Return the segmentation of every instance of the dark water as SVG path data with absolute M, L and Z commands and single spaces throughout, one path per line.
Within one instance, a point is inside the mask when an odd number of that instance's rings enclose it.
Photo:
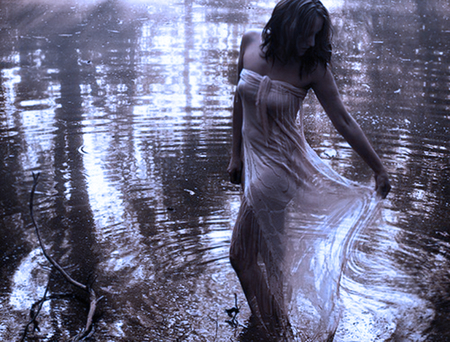
M 231 107 L 240 37 L 248 28 L 259 27 L 268 19 L 274 3 L 267 1 L 98 1 L 66 1 L 54 6 L 53 1 L 1 0 L 0 13 L 0 237 L 0 340 L 18 341 L 29 318 L 30 306 L 42 297 L 47 286 L 51 295 L 76 294 L 46 301 L 38 320 L 40 330 L 29 334 L 29 340 L 63 341 L 75 336 L 86 322 L 87 304 L 84 294 L 73 290 L 55 270 L 49 267 L 38 245 L 28 207 L 33 172 L 42 172 L 35 198 L 35 212 L 48 250 L 74 278 L 85 284 L 95 278 L 94 286 L 101 299 L 91 341 L 238 341 L 242 329 L 229 326 L 225 309 L 233 306 L 236 292 L 241 310 L 238 321 L 246 326 L 249 312 L 227 256 L 229 241 L 239 202 L 239 189 L 228 183 L 226 172 L 231 140 Z M 450 341 L 450 142 L 450 6 L 447 0 L 345 0 L 324 2 L 332 12 L 335 26 L 335 51 L 333 66 L 345 104 L 367 133 L 391 173 L 393 190 L 382 211 L 386 222 L 353 244 L 341 294 L 346 307 L 336 341 Z M 333 130 L 312 95 L 305 103 L 309 142 L 338 171 L 357 181 L 370 181 L 371 172 Z

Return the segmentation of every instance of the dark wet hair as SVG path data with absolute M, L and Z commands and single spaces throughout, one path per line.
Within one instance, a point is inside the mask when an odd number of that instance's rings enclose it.
M 319 0 L 282 0 L 276 6 L 273 11 L 272 15 L 263 30 L 261 47 L 263 51 L 263 55 L 266 60 L 279 60 L 281 63 L 286 64 L 293 60 L 300 63 L 301 67 L 299 71 L 300 75 L 304 72 L 309 73 L 313 71 L 320 62 L 325 66 L 330 63 L 332 51 L 331 46 L 332 27 L 328 11 Z M 312 30 L 316 16 L 323 18 L 324 23 L 321 31 L 317 34 L 314 47 L 308 49 L 303 56 L 300 56 L 297 45 L 298 40 L 302 37 L 306 39 Z

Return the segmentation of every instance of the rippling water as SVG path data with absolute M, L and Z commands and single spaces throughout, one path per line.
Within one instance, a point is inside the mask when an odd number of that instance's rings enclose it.
M 94 288 L 102 297 L 91 341 L 249 341 L 252 337 L 238 337 L 243 328 L 229 326 L 225 309 L 234 306 L 234 292 L 240 305 L 239 322 L 246 326 L 249 314 L 242 292 L 227 257 L 230 235 L 239 204 L 239 188 L 228 183 L 226 172 L 231 140 L 231 107 L 240 37 L 248 28 L 259 27 L 269 18 L 274 1 L 214 1 L 210 0 L 162 1 L 66 1 L 57 6 L 50 1 L 7 1 L 0 3 L 0 235 L 1 276 L 0 281 L 0 340 L 18 341 L 29 318 L 29 307 L 42 297 L 47 286 L 54 298 L 45 302 L 39 320 L 40 331 L 29 333 L 29 340 L 62 341 L 74 336 L 85 323 L 87 309 L 83 294 L 75 292 L 47 263 L 37 243 L 27 207 L 33 172 L 42 172 L 35 199 L 35 210 L 46 246 L 74 278 L 85 283 L 95 278 Z M 444 0 L 349 0 L 324 2 L 331 10 L 335 26 L 335 51 L 333 66 L 344 102 L 367 133 L 392 175 L 393 190 L 382 211 L 383 220 L 351 241 L 341 292 L 344 310 L 336 341 L 450 341 L 450 322 L 448 316 L 450 301 L 450 161 L 450 56 L 450 5 Z M 307 135 L 312 147 L 338 171 L 357 181 L 368 182 L 372 173 L 333 130 L 313 95 L 305 103 Z

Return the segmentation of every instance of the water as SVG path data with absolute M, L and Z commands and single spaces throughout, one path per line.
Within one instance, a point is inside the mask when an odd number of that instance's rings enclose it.
M 225 1 L 67 1 L 55 6 L 52 1 L 2 1 L 0 8 L 1 74 L 0 111 L 0 270 L 0 340 L 19 341 L 33 304 L 41 298 L 47 286 L 54 298 L 45 302 L 38 320 L 40 330 L 29 334 L 29 340 L 62 341 L 74 337 L 85 323 L 88 307 L 83 293 L 75 291 L 47 263 L 37 243 L 28 208 L 33 172 L 42 172 L 35 197 L 35 211 L 47 249 L 76 280 L 86 283 L 95 279 L 94 287 L 101 296 L 92 341 L 238 341 L 242 329 L 229 326 L 225 309 L 234 306 L 234 293 L 238 295 L 239 322 L 246 326 L 249 312 L 235 275 L 228 262 L 227 249 L 239 203 L 239 189 L 228 182 L 226 172 L 231 140 L 231 106 L 241 34 L 252 27 L 260 27 L 269 18 L 274 1 Z M 450 243 L 450 142 L 450 56 L 450 6 L 446 1 L 378 0 L 326 1 L 336 25 L 333 67 L 344 102 L 365 131 L 390 171 L 393 190 L 383 207 L 384 222 L 352 243 L 341 294 L 346 308 L 337 334 L 337 341 L 450 341 L 448 310 L 450 302 L 449 275 Z M 370 181 L 371 172 L 333 130 L 313 95 L 305 103 L 307 135 L 312 146 L 338 171 L 350 178 L 364 182 Z

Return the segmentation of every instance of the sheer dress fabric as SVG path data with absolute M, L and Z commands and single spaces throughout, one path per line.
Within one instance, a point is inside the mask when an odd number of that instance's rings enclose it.
M 302 104 L 307 92 L 288 83 L 272 79 L 247 69 L 242 69 L 237 87 L 243 106 L 243 125 L 242 129 L 244 170 L 243 193 L 241 206 L 233 235 L 233 243 L 240 244 L 241 229 L 247 229 L 253 241 L 252 246 L 243 245 L 237 248 L 257 249 L 259 266 L 266 276 L 266 283 L 278 304 L 286 310 L 295 341 L 326 341 L 336 330 L 339 320 L 339 282 L 345 265 L 346 253 L 355 235 L 376 216 L 379 206 L 379 202 L 372 189 L 344 178 L 328 166 L 307 143 L 304 134 Z M 250 227 L 243 223 L 250 214 L 253 219 Z M 248 303 L 257 309 L 258 304 Z M 243 253 L 254 253 L 253 249 Z

